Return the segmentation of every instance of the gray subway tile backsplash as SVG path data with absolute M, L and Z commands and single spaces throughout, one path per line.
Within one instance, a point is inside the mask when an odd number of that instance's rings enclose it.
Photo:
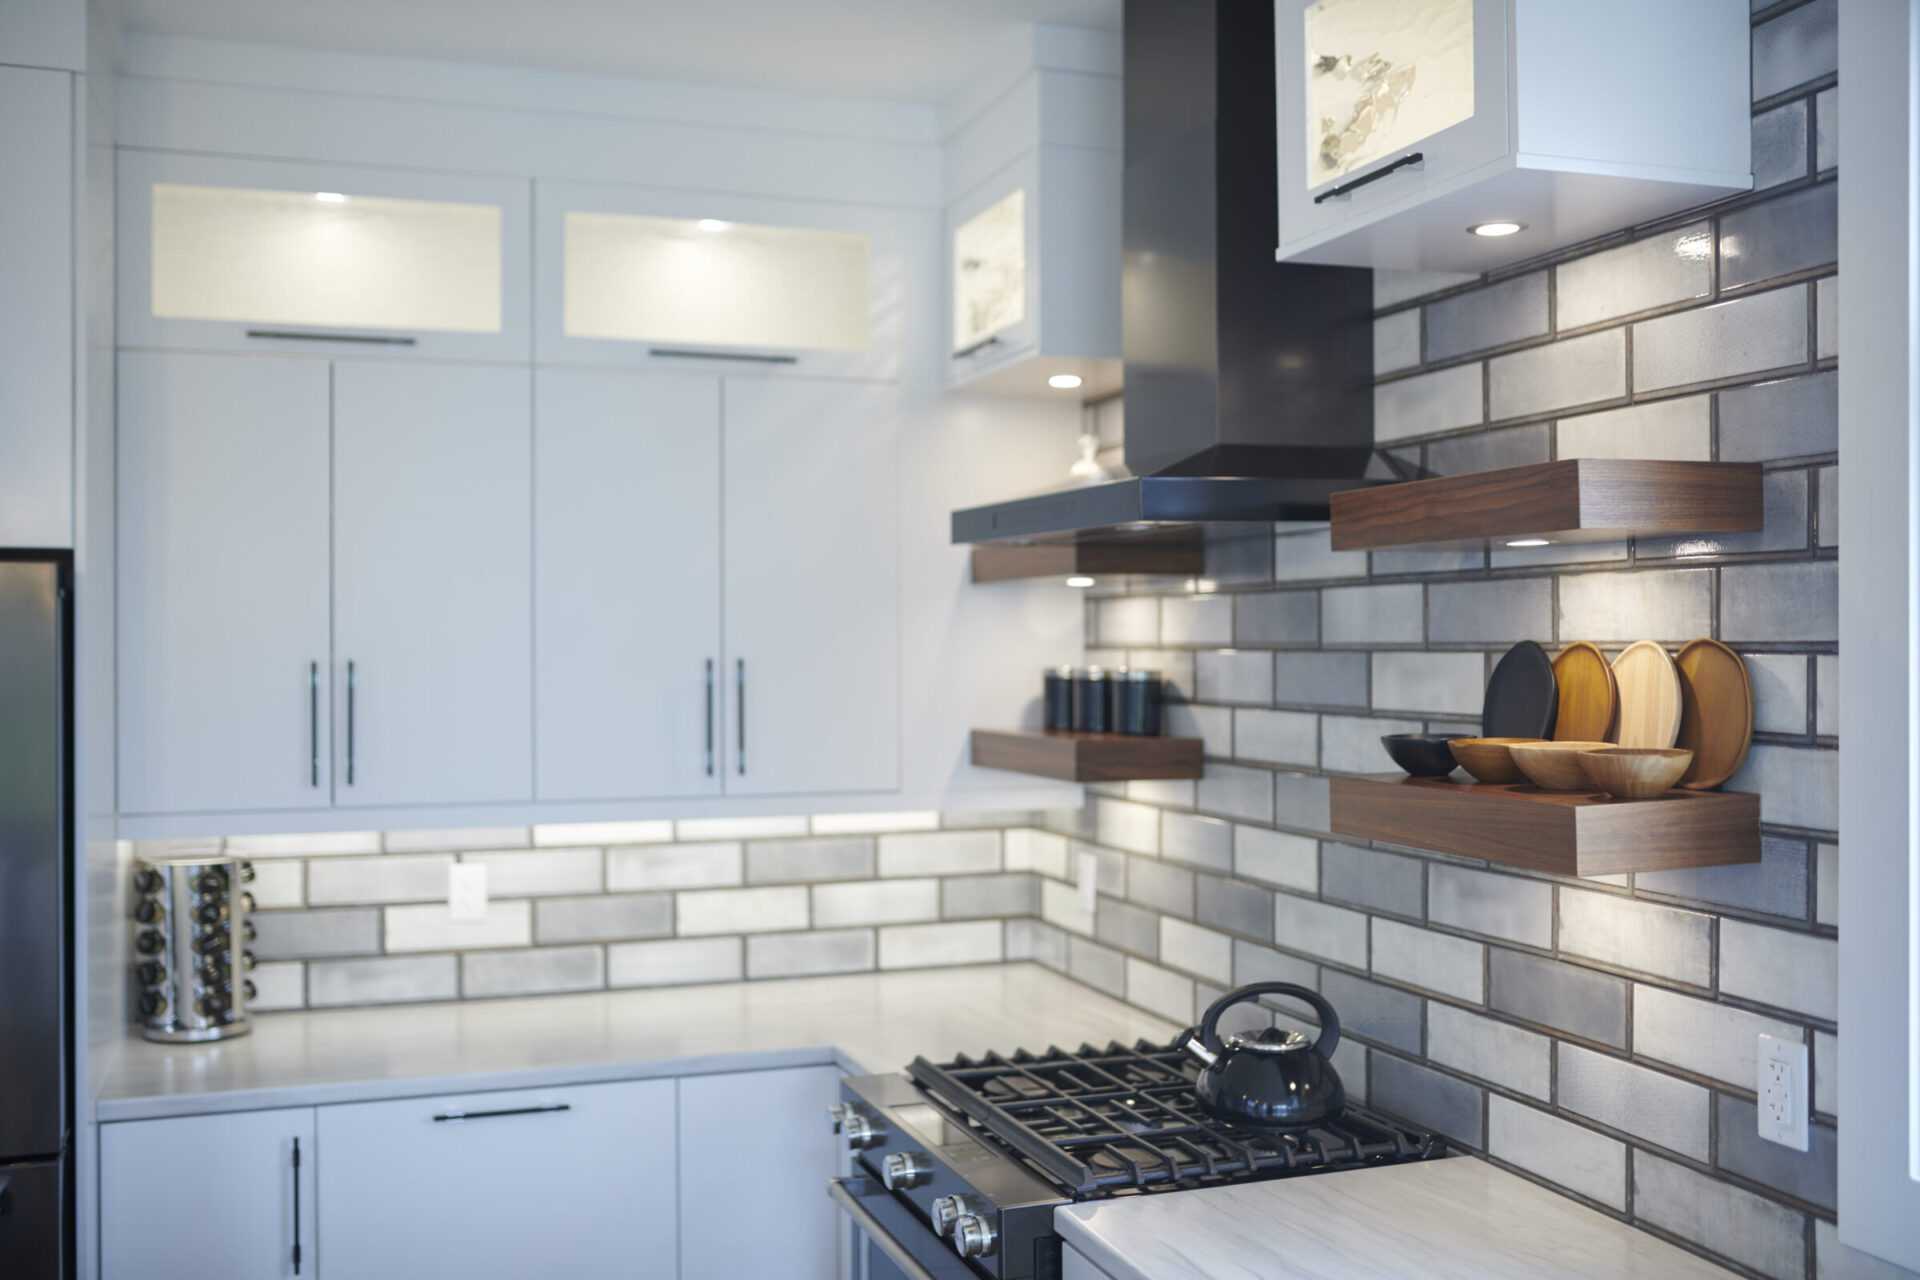
M 1809 356 L 1807 314 L 1808 286 L 1799 283 L 1633 324 L 1635 393 L 1639 393 L 1748 376 L 1805 364 Z
M 1626 330 L 1614 328 L 1492 358 L 1488 367 L 1488 401 L 1492 421 L 1535 416 L 1624 399 L 1627 393 Z
M 1481 289 L 1453 295 L 1426 306 L 1426 359 L 1437 362 L 1545 335 L 1548 329 L 1548 284 L 1546 271 L 1537 271 Z
M 1832 74 L 1837 69 L 1837 0 L 1815 0 L 1810 4 L 1794 8 L 1754 28 L 1752 48 L 1752 90 L 1754 101 L 1761 101 Z
M 544 945 L 590 941 L 612 941 L 670 936 L 674 928 L 674 906 L 672 894 L 654 893 L 544 899 L 534 904 L 534 942 Z
M 1738 288 L 1830 265 L 1837 259 L 1837 182 L 1823 182 L 1726 215 L 1722 220 L 1720 243 L 1720 284 L 1723 289 Z
M 649 987 L 737 981 L 743 977 L 743 946 L 740 938 L 718 937 L 645 941 L 608 946 L 608 987 Z
M 1556 268 L 1556 322 L 1562 330 L 1575 329 L 1704 297 L 1712 288 L 1713 235 L 1710 223 L 1698 222 L 1577 259 Z M 1804 158 L 1804 131 L 1801 146 Z
M 461 956 L 461 992 L 466 998 L 485 998 L 598 990 L 606 986 L 605 951 L 597 946 L 538 947 L 528 951 L 493 951 L 468 953 Z
M 1497 947 L 1490 952 L 1489 1007 L 1527 1022 L 1551 1027 L 1577 1037 L 1624 1049 L 1628 1042 L 1629 984 L 1624 980 L 1580 967 Z
M 1838 418 L 1838 378 L 1834 372 L 1826 372 L 1771 381 L 1719 391 L 1719 457 L 1726 461 L 1763 461 L 1837 452 Z
M 1751 143 L 1754 184 L 1755 190 L 1762 190 L 1804 177 L 1807 173 L 1809 113 L 1807 99 L 1796 99 L 1754 117 Z

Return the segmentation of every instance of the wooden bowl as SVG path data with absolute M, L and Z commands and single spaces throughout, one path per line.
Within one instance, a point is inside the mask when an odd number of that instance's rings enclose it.
M 1449 740 L 1448 747 L 1458 764 L 1479 782 L 1499 784 L 1521 782 L 1522 778 L 1509 750 L 1515 745 L 1537 743 L 1540 739 L 1516 738 L 1460 738 Z
M 1515 744 L 1511 751 L 1515 765 L 1532 782 L 1543 789 L 1554 791 L 1585 791 L 1595 789 L 1580 762 L 1582 752 L 1608 748 L 1615 744 L 1602 741 L 1576 741 Z
M 1387 753 L 1398 767 L 1411 776 L 1420 777 L 1443 777 L 1453 772 L 1458 764 L 1448 748 L 1449 738 L 1445 735 L 1415 734 L 1383 735 L 1381 741 Z
M 1576 757 L 1591 784 L 1610 795 L 1624 799 L 1648 799 L 1664 794 L 1684 776 L 1694 757 L 1692 750 L 1677 748 L 1631 748 L 1611 747 L 1584 752 Z

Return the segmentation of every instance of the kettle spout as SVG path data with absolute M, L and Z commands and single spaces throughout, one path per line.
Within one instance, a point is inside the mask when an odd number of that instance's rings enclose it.
M 1218 1059 L 1218 1055 L 1206 1047 L 1197 1034 L 1192 1034 L 1187 1039 L 1184 1047 L 1203 1063 L 1208 1066 L 1214 1066 Z

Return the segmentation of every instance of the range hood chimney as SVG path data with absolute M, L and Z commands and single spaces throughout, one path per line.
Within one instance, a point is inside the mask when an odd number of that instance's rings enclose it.
M 1273 5 L 1262 0 L 1125 0 L 1123 307 L 1126 465 L 1135 477 L 953 513 L 953 541 L 1100 539 L 1130 525 L 1230 521 L 1326 520 L 1330 493 L 1396 477 L 1372 440 L 1372 271 L 1274 262 L 1277 208 Z

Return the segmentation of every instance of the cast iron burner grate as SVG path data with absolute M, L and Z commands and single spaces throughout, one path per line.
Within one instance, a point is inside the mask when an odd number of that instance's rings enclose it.
M 1010 1148 L 1079 1199 L 1224 1182 L 1282 1177 L 1334 1169 L 1429 1159 L 1445 1154 L 1445 1144 L 1436 1136 L 1403 1129 L 1355 1106 L 1331 1122 L 1299 1130 L 1273 1131 L 1221 1122 L 1201 1110 L 1192 1090 L 1199 1064 L 1178 1044 L 1162 1047 L 1142 1040 L 1131 1049 L 1116 1042 L 1102 1050 L 1086 1044 L 1073 1054 L 1054 1047 L 1038 1056 L 1023 1051 L 937 1065 L 918 1057 L 907 1072 L 920 1086 Z

